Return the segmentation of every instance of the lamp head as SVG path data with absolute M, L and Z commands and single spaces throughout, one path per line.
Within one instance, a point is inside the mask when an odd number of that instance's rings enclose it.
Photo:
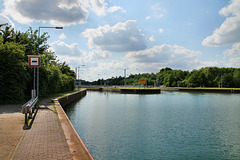
M 63 27 L 55 27 L 55 29 L 63 29 Z

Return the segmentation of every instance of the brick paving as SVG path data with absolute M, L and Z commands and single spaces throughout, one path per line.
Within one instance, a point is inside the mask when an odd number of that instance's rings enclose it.
M 23 136 L 21 140 L 12 157 L 12 159 L 19 160 L 68 160 L 73 159 L 63 131 L 62 127 L 55 109 L 51 104 L 47 104 L 46 101 L 40 104 L 40 108 L 37 113 L 31 129 L 26 131 Z

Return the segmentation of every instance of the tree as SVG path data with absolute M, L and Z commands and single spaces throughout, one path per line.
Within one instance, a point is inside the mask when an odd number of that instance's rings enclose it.
M 200 86 L 199 75 L 199 71 L 195 70 L 193 70 L 190 74 L 187 80 L 187 86 L 190 87 L 196 87 Z
M 24 46 L 18 44 L 13 42 L 6 42 L 5 44 L 1 44 L 0 47 L 0 78 L 0 94 L 1 96 L 0 103 L 16 103 L 22 102 L 27 98 L 26 95 L 27 84 L 30 79 L 30 75 L 28 63 L 24 60 L 25 56 L 24 53 L 25 49 Z
M 234 87 L 233 78 L 233 73 L 224 73 L 222 77 L 223 85 L 223 87 L 230 88 L 230 87 Z
M 0 24 L 0 82 L 1 85 L 0 90 L 1 92 L 0 103 L 18 103 L 30 99 L 31 91 L 33 87 L 33 68 L 30 68 L 28 64 L 28 55 L 36 55 L 39 45 L 39 54 L 41 57 L 40 77 L 39 92 L 40 96 L 44 96 L 58 92 L 65 91 L 72 91 L 75 85 L 74 85 L 76 76 L 75 74 L 66 63 L 59 63 L 56 59 L 55 53 L 48 50 L 50 46 L 46 43 L 49 36 L 45 33 L 40 36 L 38 41 L 38 30 L 34 31 L 30 28 L 25 32 L 15 31 L 12 27 L 5 24 Z M 5 29 L 1 28 L 5 25 Z
M 236 87 L 240 88 L 240 69 L 235 69 L 234 73 L 233 74 L 233 81 L 234 87 Z

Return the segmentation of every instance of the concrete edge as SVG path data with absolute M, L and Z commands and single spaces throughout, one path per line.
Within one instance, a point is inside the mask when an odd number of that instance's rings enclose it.
M 67 116 L 64 111 L 61 105 L 58 101 L 58 99 L 54 99 L 54 104 L 56 107 L 57 112 L 62 128 L 67 142 L 72 156 L 74 160 L 94 160 L 93 156 L 91 154 L 78 134 Z

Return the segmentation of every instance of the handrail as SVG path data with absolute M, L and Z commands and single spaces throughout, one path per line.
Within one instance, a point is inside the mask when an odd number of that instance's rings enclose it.
M 34 109 L 36 108 L 35 106 L 38 101 L 38 97 L 36 97 L 29 100 L 29 101 L 22 106 L 22 113 L 25 114 L 25 121 L 23 129 L 30 129 L 30 126 L 28 124 L 28 119 L 32 118 L 32 113 L 34 113 Z M 29 113 L 29 117 L 28 115 Z

